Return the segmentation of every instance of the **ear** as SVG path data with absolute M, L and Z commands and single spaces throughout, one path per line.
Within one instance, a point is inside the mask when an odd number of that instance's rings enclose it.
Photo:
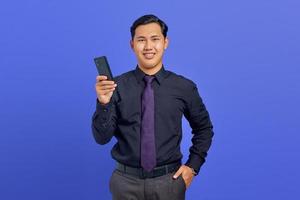
M 166 50 L 168 48 L 169 42 L 169 38 L 167 37 L 163 40 L 165 40 L 164 49 Z
M 130 40 L 130 46 L 133 51 L 134 49 L 134 47 L 133 40 Z

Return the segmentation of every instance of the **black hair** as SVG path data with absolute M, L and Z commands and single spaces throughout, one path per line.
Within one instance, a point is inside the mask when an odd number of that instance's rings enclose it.
M 167 36 L 168 26 L 160 19 L 156 16 L 152 14 L 150 14 L 142 16 L 135 20 L 130 29 L 131 34 L 131 38 L 133 39 L 135 35 L 135 31 L 137 27 L 141 25 L 145 25 L 151 23 L 158 23 L 156 24 L 160 25 L 163 36 L 165 37 Z

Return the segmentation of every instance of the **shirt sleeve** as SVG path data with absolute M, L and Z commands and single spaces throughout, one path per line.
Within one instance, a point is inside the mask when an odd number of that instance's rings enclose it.
M 194 169 L 197 174 L 198 174 L 201 167 L 205 161 L 205 157 L 207 156 L 207 152 L 211 145 L 213 135 L 214 135 L 213 131 L 213 127 L 210 119 L 209 114 L 198 92 L 196 84 L 194 84 L 193 89 L 188 92 L 188 97 L 187 104 L 184 111 L 184 116 L 188 121 L 192 129 L 192 145 L 189 149 L 190 154 L 188 159 L 185 165 L 186 165 Z
M 101 144 L 105 144 L 109 142 L 113 136 L 117 126 L 117 115 L 116 108 L 115 91 L 114 94 L 111 99 L 109 103 L 105 104 L 101 104 L 98 100 L 97 98 L 96 103 L 96 110 L 93 115 L 92 118 L 92 129 L 93 135 L 97 143 Z

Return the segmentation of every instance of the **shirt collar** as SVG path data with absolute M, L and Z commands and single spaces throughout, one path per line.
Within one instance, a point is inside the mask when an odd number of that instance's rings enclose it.
M 155 76 L 156 79 L 159 84 L 161 84 L 161 83 L 166 76 L 167 75 L 167 71 L 165 69 L 163 65 L 160 70 L 152 76 Z M 139 83 L 142 81 L 143 81 L 143 79 L 146 74 L 140 69 L 138 65 L 137 64 L 135 71 L 134 71 L 136 78 Z

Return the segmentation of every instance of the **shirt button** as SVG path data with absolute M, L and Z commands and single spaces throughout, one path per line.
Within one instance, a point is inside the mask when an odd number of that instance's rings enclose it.
M 108 118 L 104 117 L 101 119 L 105 120 Z
M 107 109 L 103 109 L 104 112 L 107 112 Z

